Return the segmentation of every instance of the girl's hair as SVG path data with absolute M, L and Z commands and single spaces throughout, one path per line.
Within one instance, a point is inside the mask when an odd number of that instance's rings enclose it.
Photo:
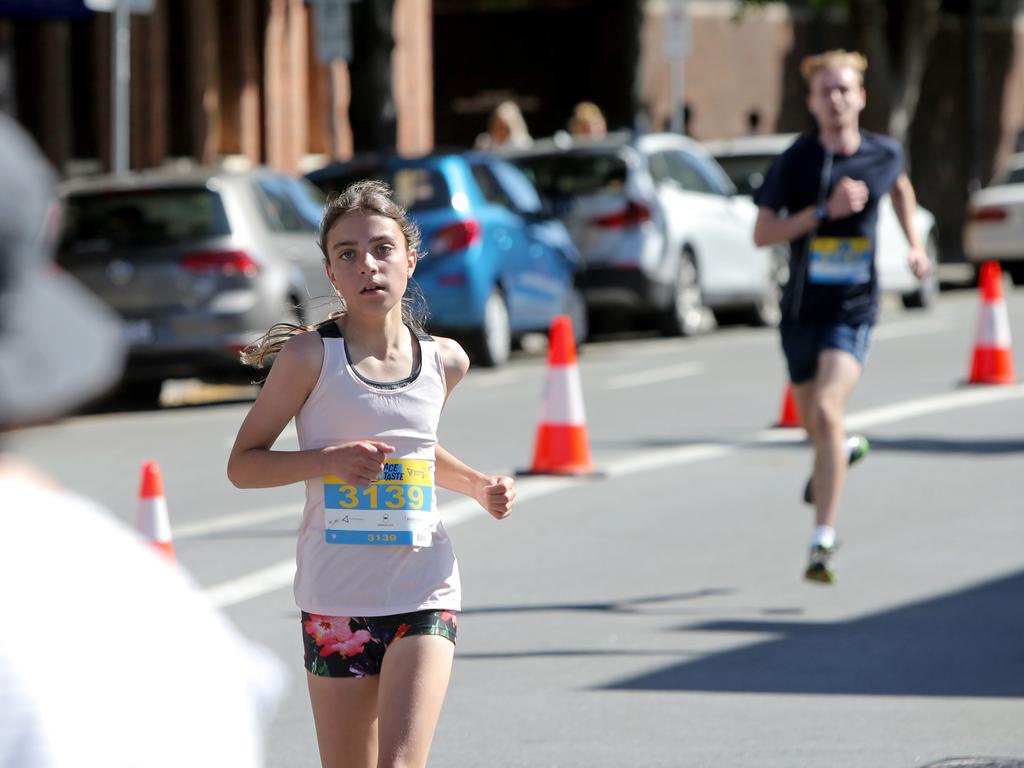
M 809 86 L 812 82 L 814 77 L 818 72 L 828 68 L 849 67 L 856 71 L 863 82 L 863 77 L 868 65 L 867 59 L 858 52 L 836 49 L 805 57 L 800 63 L 800 72 Z
M 324 263 L 328 263 L 327 241 L 331 229 L 338 220 L 347 215 L 360 213 L 378 215 L 391 219 L 397 223 L 406 241 L 407 250 L 419 250 L 421 239 L 420 230 L 404 208 L 394 200 L 391 188 L 383 181 L 363 180 L 352 183 L 342 193 L 329 197 L 320 223 L 317 243 L 323 255 Z M 344 299 L 338 295 L 334 301 L 339 305 L 326 320 L 316 325 L 307 325 L 285 322 L 275 324 L 261 337 L 246 347 L 239 355 L 243 364 L 262 368 L 268 358 L 274 357 L 292 336 L 332 323 L 345 312 Z M 402 321 L 418 330 L 423 330 L 427 316 L 427 305 L 421 290 L 415 282 L 410 281 L 402 301 Z

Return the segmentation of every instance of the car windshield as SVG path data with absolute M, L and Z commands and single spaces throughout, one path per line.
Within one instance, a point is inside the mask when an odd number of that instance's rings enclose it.
M 388 168 L 381 166 L 361 166 L 342 170 L 329 176 L 315 176 L 312 181 L 327 194 L 343 191 L 348 185 L 361 180 L 377 180 L 386 182 L 394 190 L 395 198 L 409 213 L 451 207 L 451 195 L 448 185 L 441 173 L 433 169 L 421 167 Z
M 719 156 L 715 158 L 736 187 L 739 194 L 752 196 L 761 185 L 767 172 L 776 156 L 771 154 L 762 155 L 729 155 Z
M 230 235 L 230 229 L 220 195 L 205 188 L 174 188 L 164 189 L 100 192 L 70 195 L 64 202 L 62 242 L 66 247 L 98 242 L 117 247 L 164 245 Z
M 623 158 L 615 154 L 579 153 L 529 156 L 516 158 L 515 162 L 533 182 L 540 193 L 548 197 L 578 196 L 605 193 L 621 194 L 626 188 L 627 166 Z
M 999 176 L 993 181 L 993 185 L 1001 185 L 1024 184 L 1024 166 L 1014 168 L 1010 169 Z

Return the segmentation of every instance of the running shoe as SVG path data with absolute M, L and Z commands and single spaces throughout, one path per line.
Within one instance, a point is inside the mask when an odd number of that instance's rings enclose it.
M 835 544 L 829 547 L 818 545 L 811 546 L 808 564 L 804 575 L 807 580 L 828 584 L 833 584 L 836 580 L 835 572 L 829 566 L 831 556 L 835 553 L 838 545 Z
M 848 466 L 852 466 L 868 454 L 870 446 L 868 439 L 862 435 L 854 435 L 847 438 Z M 812 483 L 813 477 L 807 480 L 804 491 L 803 496 L 805 503 L 810 504 L 814 504 Z

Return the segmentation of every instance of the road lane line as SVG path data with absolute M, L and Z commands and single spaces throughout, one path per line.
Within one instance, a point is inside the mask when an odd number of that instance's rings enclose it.
M 301 522 L 302 506 L 301 500 L 293 504 L 232 514 L 190 524 L 186 524 L 174 527 L 173 534 L 175 539 L 184 539 L 195 538 L 207 535 L 292 518 L 297 523 Z
M 805 439 L 803 429 L 776 429 L 754 433 L 750 440 L 732 444 L 701 443 L 634 454 L 605 462 L 601 468 L 610 478 L 618 478 L 671 466 L 677 466 L 724 457 L 740 452 L 749 442 L 774 443 L 801 442 Z M 861 411 L 846 417 L 847 426 L 854 429 L 887 424 L 938 412 L 991 404 L 1024 397 L 1024 384 L 1005 387 L 963 390 Z M 206 594 L 215 605 L 223 608 L 253 599 L 285 587 L 293 581 L 295 566 L 293 558 L 206 589 Z M 544 497 L 592 480 L 573 477 L 550 477 L 524 478 L 517 483 L 517 500 L 521 502 Z M 442 506 L 445 526 L 449 528 L 486 514 L 475 502 L 469 499 L 457 499 Z M 281 508 L 265 510 L 270 515 Z
M 605 389 L 615 390 L 661 382 L 693 376 L 703 371 L 706 366 L 700 362 L 687 362 L 679 364 L 629 373 L 610 377 L 605 382 Z
M 523 372 L 519 370 L 505 370 L 500 372 L 481 374 L 483 373 L 472 373 L 463 380 L 462 386 L 474 389 L 488 389 L 515 382 L 523 378 Z
M 877 325 L 871 332 L 872 341 L 897 339 L 921 335 L 925 335 L 943 332 L 953 329 L 953 324 L 947 321 L 932 319 L 928 320 L 911 320 L 888 324 Z
M 846 423 L 849 428 L 857 429 L 904 420 L 933 413 L 960 408 L 991 404 L 1018 398 L 1024 396 L 1024 386 L 1019 384 L 992 388 L 988 387 L 965 389 L 876 408 L 852 414 L 846 418 Z

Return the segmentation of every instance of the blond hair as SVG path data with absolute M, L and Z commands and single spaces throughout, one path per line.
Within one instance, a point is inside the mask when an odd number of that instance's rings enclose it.
M 600 108 L 593 102 L 586 101 L 577 103 L 568 124 L 569 131 L 574 134 L 586 133 L 595 128 L 602 133 L 606 130 L 606 120 Z
M 488 124 L 489 130 L 493 131 L 496 123 L 500 122 L 504 123 L 510 133 L 507 140 L 511 144 L 522 143 L 530 143 L 531 137 L 525 119 L 519 107 L 514 101 L 506 100 L 497 105 L 491 113 Z
M 355 182 L 328 200 L 319 227 L 318 244 L 323 255 L 325 264 L 329 262 L 327 243 L 330 230 L 339 219 L 350 214 L 373 214 L 392 219 L 399 227 L 406 242 L 407 250 L 418 250 L 421 243 L 420 230 L 404 208 L 394 200 L 391 188 L 383 181 L 363 180 Z M 275 356 L 292 336 L 333 323 L 346 310 L 342 296 L 337 296 L 335 300 L 338 307 L 327 320 L 315 325 L 284 322 L 275 324 L 261 337 L 246 347 L 239 355 L 244 364 L 255 367 L 263 367 L 267 360 Z M 402 304 L 403 321 L 417 330 L 423 330 L 427 318 L 426 302 L 421 290 L 415 282 L 409 282 Z
M 862 82 L 868 65 L 867 59 L 857 51 L 847 51 L 842 48 L 804 57 L 800 65 L 800 72 L 808 86 L 812 83 L 813 79 L 818 72 L 827 69 L 848 67 L 857 72 Z

